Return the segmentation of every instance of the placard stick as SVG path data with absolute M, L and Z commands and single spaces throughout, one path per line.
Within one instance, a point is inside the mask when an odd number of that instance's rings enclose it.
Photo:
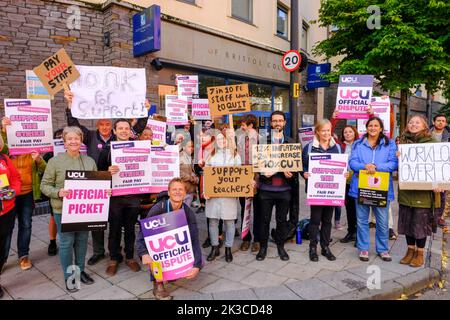
M 234 133 L 233 116 L 232 114 L 228 114 L 229 126 L 230 134 L 232 131 L 232 139 L 230 139 L 231 143 L 230 149 L 234 151 L 236 150 L 235 136 Z

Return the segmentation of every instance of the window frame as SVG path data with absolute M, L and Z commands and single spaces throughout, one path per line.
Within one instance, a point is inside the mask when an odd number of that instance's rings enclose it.
M 234 15 L 233 10 L 233 0 L 229 0 L 231 1 L 231 17 L 242 22 L 253 25 L 253 0 L 245 0 L 249 2 L 249 19 L 245 18 L 240 16 Z
M 276 35 L 286 40 L 288 40 L 289 36 L 289 9 L 284 6 L 280 3 L 277 3 L 276 22 Z M 285 13 L 286 15 L 286 27 L 285 34 L 280 34 L 278 28 L 278 23 L 279 11 L 281 11 Z

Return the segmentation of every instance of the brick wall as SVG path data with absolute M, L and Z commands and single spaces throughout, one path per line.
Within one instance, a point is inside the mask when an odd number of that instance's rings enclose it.
M 63 46 L 76 65 L 105 65 L 121 67 L 147 67 L 147 95 L 153 103 L 157 103 L 157 73 L 150 68 L 150 61 L 154 58 L 150 55 L 135 59 L 132 53 L 132 15 L 138 11 L 113 4 L 103 10 L 98 6 L 75 1 L 56 1 L 24 0 L 14 1 L 0 0 L 0 115 L 4 115 L 3 98 L 26 98 L 25 70 L 31 70 Z M 54 131 L 66 124 L 64 109 L 63 93 L 59 92 L 52 103 L 53 121 Z M 67 25 L 67 21 L 73 14 L 67 12 L 68 7 L 73 4 L 78 5 L 81 11 L 81 30 L 70 30 Z M 104 45 L 103 36 L 106 31 L 110 31 L 110 48 Z M 85 125 L 94 128 L 94 121 L 81 121 Z

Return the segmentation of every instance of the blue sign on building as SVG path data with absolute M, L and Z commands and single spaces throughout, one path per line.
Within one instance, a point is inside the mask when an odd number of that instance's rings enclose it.
M 327 87 L 331 86 L 329 81 L 322 78 L 321 76 L 330 73 L 331 68 L 331 64 L 329 63 L 326 63 L 322 64 L 309 64 L 308 66 L 307 85 L 306 85 L 308 89 L 311 89 L 323 87 Z
M 147 8 L 141 12 L 133 15 L 133 53 L 134 57 L 136 57 L 148 53 L 160 50 L 161 48 L 161 29 L 160 6 L 156 5 L 152 5 L 151 7 Z

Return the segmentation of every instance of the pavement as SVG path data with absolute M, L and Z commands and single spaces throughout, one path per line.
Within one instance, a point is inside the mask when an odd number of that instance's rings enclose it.
M 352 243 L 343 244 L 338 241 L 346 235 L 346 215 L 343 207 L 341 221 L 345 230 L 332 229 L 331 251 L 337 257 L 336 261 L 328 261 L 324 256 L 319 256 L 319 262 L 310 262 L 308 255 L 308 241 L 304 239 L 302 244 L 287 243 L 285 247 L 290 256 L 290 261 L 281 261 L 278 256 L 275 244 L 270 243 L 267 258 L 263 261 L 255 261 L 256 253 L 238 251 L 241 241 L 237 237 L 232 250 L 234 259 L 231 263 L 225 262 L 224 249 L 221 249 L 221 256 L 210 262 L 205 261 L 210 249 L 203 249 L 205 265 L 195 280 L 182 279 L 167 284 L 167 288 L 175 300 L 320 300 L 398 299 L 408 297 L 435 284 L 445 282 L 448 271 L 443 253 L 449 245 L 448 236 L 441 228 L 427 240 L 427 260 L 422 268 L 414 268 L 398 263 L 407 250 L 406 242 L 403 236 L 399 236 L 397 240 L 389 241 L 393 261 L 385 262 L 375 255 L 374 236 L 375 229 L 371 229 L 371 249 L 369 262 L 361 262 Z M 32 299 L 53 300 L 105 300 L 116 299 L 120 300 L 135 299 L 145 300 L 154 299 L 148 271 L 133 272 L 122 263 L 116 275 L 109 277 L 105 272 L 108 259 L 104 259 L 92 267 L 86 264 L 86 272 L 92 276 L 95 281 L 93 285 L 82 285 L 79 291 L 71 294 L 66 291 L 58 255 L 51 257 L 47 255 L 48 237 L 48 215 L 33 216 L 33 228 L 30 249 L 30 258 L 34 266 L 30 270 L 22 271 L 17 262 L 16 242 L 17 224 L 14 230 L 11 252 L 6 266 L 0 280 L 5 292 L 3 299 L 10 300 Z M 206 223 L 204 214 L 197 214 L 201 243 L 206 237 Z M 301 192 L 300 202 L 301 206 L 300 219 L 309 218 L 309 208 L 306 204 L 305 193 Z M 393 203 L 394 230 L 396 229 L 398 214 L 398 203 Z M 91 237 L 89 237 L 87 260 L 92 253 Z

